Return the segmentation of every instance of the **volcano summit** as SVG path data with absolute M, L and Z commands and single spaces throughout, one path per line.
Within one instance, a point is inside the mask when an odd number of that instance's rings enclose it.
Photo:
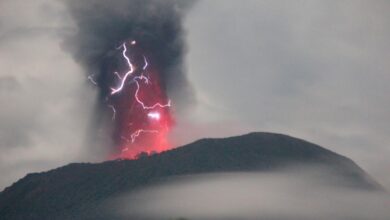
M 72 164 L 46 172 L 29 174 L 0 193 L 0 216 L 6 220 L 22 219 L 123 219 L 107 211 L 104 204 L 111 199 L 126 192 L 131 192 L 167 178 L 198 174 L 228 172 L 252 172 L 269 173 L 295 166 L 299 170 L 305 168 L 321 167 L 329 171 L 325 178 L 333 179 L 333 186 L 351 188 L 372 191 L 379 191 L 384 190 L 351 160 L 319 146 L 303 140 L 280 134 L 266 133 L 251 133 L 243 136 L 215 139 L 202 139 L 190 144 L 158 154 L 142 157 L 135 160 L 117 160 L 96 164 L 80 163 Z M 318 172 L 318 178 L 326 174 Z

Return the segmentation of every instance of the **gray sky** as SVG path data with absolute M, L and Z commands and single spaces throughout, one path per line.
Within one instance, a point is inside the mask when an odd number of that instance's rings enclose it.
M 43 171 L 78 160 L 83 152 L 83 144 L 85 137 L 92 105 L 94 101 L 94 89 L 83 89 L 87 84 L 81 69 L 61 47 L 63 34 L 70 31 L 71 21 L 62 5 L 55 1 L 45 0 L 34 1 L 12 0 L 0 1 L 0 103 L 2 107 L 0 111 L 0 171 L 1 175 L 0 188 L 4 187 L 33 171 Z
M 390 188 L 390 176 L 387 171 L 390 166 L 390 123 L 390 65 L 388 61 L 390 57 L 390 2 L 384 1 L 254 1 L 227 1 L 201 1 L 191 11 L 186 23 L 188 31 L 189 51 L 187 60 L 190 79 L 195 88 L 199 102 L 192 120 L 193 131 L 189 139 L 195 136 L 221 136 L 232 135 L 253 130 L 268 131 L 288 134 L 311 141 L 352 158 L 383 184 Z
M 171 136 L 174 143 L 183 144 L 198 138 L 234 135 L 256 130 L 283 133 L 302 138 L 321 145 L 353 159 L 384 185 L 390 189 L 390 177 L 388 173 L 390 150 L 388 144 L 390 140 L 390 85 L 389 42 L 390 36 L 390 3 L 386 1 L 319 1 L 247 1 L 218 0 L 212 1 L 199 1 L 190 12 L 185 22 L 189 49 L 186 61 L 190 80 L 195 90 L 198 102 L 190 113 L 179 117 L 178 124 Z M 47 170 L 73 161 L 88 160 L 96 161 L 103 153 L 86 151 L 85 144 L 90 115 L 95 99 L 96 91 L 86 80 L 81 68 L 63 48 L 62 40 L 76 29 L 65 7 L 60 1 L 44 0 L 31 1 L 17 0 L 0 1 L 0 122 L 0 171 L 1 175 L 0 188 L 7 186 L 29 172 Z

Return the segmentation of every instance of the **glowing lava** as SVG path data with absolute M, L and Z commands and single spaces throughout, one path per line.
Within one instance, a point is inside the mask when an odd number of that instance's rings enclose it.
M 161 87 L 158 68 L 153 66 L 153 60 L 149 60 L 143 53 L 142 49 L 138 46 L 137 42 L 133 40 L 128 44 L 124 43 L 117 49 L 121 51 L 121 61 L 126 70 L 122 71 L 115 71 L 112 75 L 112 81 L 114 85 L 110 88 L 110 95 L 107 100 L 107 106 L 112 110 L 112 118 L 114 125 L 114 140 L 118 148 L 117 153 L 112 157 L 129 158 L 134 158 L 141 153 L 147 153 L 160 152 L 170 147 L 167 139 L 167 135 L 173 125 L 173 121 L 170 110 L 171 102 L 166 96 L 165 92 Z M 94 78 L 88 78 L 95 84 Z

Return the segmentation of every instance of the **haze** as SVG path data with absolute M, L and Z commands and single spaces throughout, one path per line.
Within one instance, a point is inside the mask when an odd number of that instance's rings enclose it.
M 345 1 L 254 1 L 216 1 L 198 1 L 187 16 L 185 23 L 187 33 L 188 53 L 186 59 L 187 69 L 197 100 L 189 112 L 179 115 L 176 129 L 171 136 L 173 143 L 180 145 L 202 137 L 213 137 L 240 134 L 250 131 L 264 131 L 284 133 L 311 141 L 353 159 L 385 187 L 390 188 L 390 178 L 388 174 L 390 149 L 388 145 L 390 138 L 390 100 L 389 73 L 390 3 L 386 1 L 353 0 Z M 5 0 L 0 2 L 0 129 L 0 170 L 1 176 L 0 187 L 4 188 L 28 173 L 47 170 L 76 161 L 100 161 L 105 159 L 106 151 L 103 144 L 90 150 L 85 144 L 90 117 L 96 99 L 96 89 L 89 84 L 79 63 L 71 57 L 63 43 L 64 39 L 77 30 L 75 25 L 63 1 L 43 0 L 32 1 L 14 0 Z

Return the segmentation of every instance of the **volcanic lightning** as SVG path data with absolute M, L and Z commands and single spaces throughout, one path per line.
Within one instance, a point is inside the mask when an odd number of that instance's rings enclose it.
M 114 71 L 112 81 L 117 85 L 110 87 L 110 94 L 106 99 L 107 105 L 112 111 L 112 115 L 111 119 L 117 124 L 116 133 L 120 137 L 118 143 L 120 150 L 120 155 L 117 157 L 126 158 L 133 158 L 138 154 L 144 152 L 148 153 L 160 151 L 166 149 L 168 144 L 166 139 L 166 135 L 172 122 L 169 109 L 172 101 L 166 98 L 159 85 L 158 70 L 154 69 L 149 69 L 150 65 L 146 55 L 139 56 L 137 52 L 141 51 L 137 43 L 134 39 L 128 43 L 124 42 L 117 50 L 121 49 L 121 57 L 126 67 L 126 71 Z M 94 84 L 98 84 L 91 76 L 87 78 Z M 132 150 L 135 145 L 137 150 Z M 136 56 L 140 58 L 137 62 Z
M 132 134 L 131 135 L 131 142 L 134 143 L 137 137 L 142 133 L 158 133 L 158 131 L 156 130 L 146 130 L 140 129 L 138 130 Z
M 121 83 L 119 87 L 115 89 L 114 88 L 110 88 L 112 89 L 111 95 L 112 95 L 121 91 L 122 90 L 127 79 L 134 71 L 133 65 L 132 64 L 130 60 L 127 56 L 126 54 L 127 50 L 126 44 L 124 42 L 122 45 L 123 49 L 122 54 L 123 56 L 127 62 L 129 69 L 125 74 L 123 78 L 121 79 Z
M 97 85 L 98 85 L 94 78 L 93 77 L 94 74 L 92 74 L 87 77 L 87 78 L 90 82 L 96 86 Z
M 113 113 L 112 118 L 112 120 L 115 120 L 116 114 L 116 110 L 114 106 L 110 105 L 107 106 L 112 109 Z
M 78 31 L 65 37 L 64 44 L 73 57 L 84 69 L 86 81 L 92 84 L 96 90 L 96 104 L 92 112 L 91 123 L 91 132 L 86 143 L 92 150 L 101 145 L 108 145 L 108 159 L 125 158 L 134 158 L 140 154 L 163 151 L 172 148 L 168 136 L 175 123 L 175 114 L 184 113 L 195 99 L 185 71 L 186 38 L 183 24 L 183 20 L 194 1 L 163 0 L 135 0 L 117 1 L 113 3 L 101 0 L 97 1 L 93 0 L 94 7 L 90 7 L 90 1 L 80 1 L 72 0 L 66 2 Z M 122 10 L 118 11 L 118 6 L 118 2 Z
M 156 112 L 149 112 L 147 115 L 148 117 L 155 120 L 159 120 L 160 118 L 160 113 Z
M 145 105 L 143 101 L 141 101 L 138 94 L 140 89 L 140 85 L 138 80 L 144 80 L 146 84 L 149 84 L 149 79 L 143 75 L 134 78 L 134 82 L 136 83 L 137 88 L 135 94 L 135 98 L 138 103 L 143 107 L 143 109 L 147 110 L 148 109 L 155 109 L 157 107 L 166 108 L 171 106 L 171 102 L 170 100 L 165 104 L 158 103 L 158 102 L 151 106 L 149 106 Z

